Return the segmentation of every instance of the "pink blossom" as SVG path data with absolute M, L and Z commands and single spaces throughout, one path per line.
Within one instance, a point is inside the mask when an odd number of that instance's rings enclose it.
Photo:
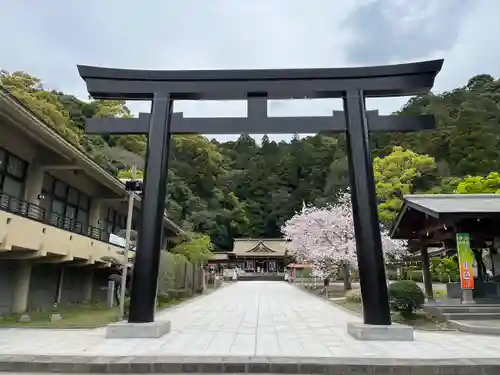
M 336 204 L 319 207 L 304 207 L 283 225 L 282 229 L 287 249 L 297 262 L 308 263 L 313 266 L 313 275 L 323 277 L 327 277 L 336 273 L 342 264 L 354 265 L 357 261 L 351 198 L 349 193 L 343 193 Z M 381 231 L 384 256 L 387 261 L 401 257 L 406 249 L 406 241 L 397 241 L 390 239 L 386 230 Z

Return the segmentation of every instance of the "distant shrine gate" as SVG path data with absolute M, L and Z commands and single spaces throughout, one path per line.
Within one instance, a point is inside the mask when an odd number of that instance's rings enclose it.
M 338 132 L 346 133 L 348 163 L 363 308 L 364 324 L 387 326 L 391 323 L 384 263 L 378 218 L 369 135 L 369 131 L 417 131 L 435 128 L 433 116 L 380 116 L 376 113 L 368 114 L 365 109 L 365 97 L 407 96 L 426 93 L 432 88 L 436 76 L 442 67 L 443 59 L 425 62 L 387 66 L 327 69 L 181 71 L 146 71 L 113 69 L 85 66 L 78 66 L 80 75 L 85 81 L 89 92 L 95 99 L 140 100 L 152 100 L 152 112 L 135 119 L 94 119 L 87 122 L 86 129 L 87 134 L 148 134 L 148 140 L 141 222 L 135 263 L 129 315 L 129 323 L 154 323 L 157 283 L 161 243 L 161 235 L 168 166 L 169 144 L 171 134 L 190 133 L 210 134 L 261 133 L 293 133 Z M 335 111 L 331 117 L 267 117 L 267 99 L 342 98 L 344 106 L 343 114 Z M 248 113 L 246 118 L 185 118 L 180 114 L 172 114 L 174 100 L 248 100 Z

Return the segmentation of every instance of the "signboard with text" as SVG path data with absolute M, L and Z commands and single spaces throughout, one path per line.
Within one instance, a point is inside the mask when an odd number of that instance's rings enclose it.
M 461 289 L 474 289 L 474 279 L 473 270 L 474 256 L 471 248 L 470 247 L 470 238 L 468 233 L 458 233 L 456 237 L 457 247 L 457 251 L 459 259 L 460 271 Z

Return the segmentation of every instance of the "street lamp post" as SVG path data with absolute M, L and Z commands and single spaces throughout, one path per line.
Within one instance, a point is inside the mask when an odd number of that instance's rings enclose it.
M 135 193 L 133 189 L 128 189 L 128 207 L 126 227 L 125 240 L 125 246 L 124 255 L 125 259 L 122 268 L 122 272 L 120 294 L 120 320 L 124 320 L 125 311 L 125 307 L 126 285 L 128 270 L 128 256 L 130 245 L 130 241 L 132 225 L 133 214 L 134 204 L 134 195 Z M 137 166 L 134 164 L 132 167 L 132 174 L 131 178 L 133 182 L 136 177 Z

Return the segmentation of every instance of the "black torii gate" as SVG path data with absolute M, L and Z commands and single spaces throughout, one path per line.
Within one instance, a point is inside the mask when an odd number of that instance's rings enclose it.
M 130 323 L 146 323 L 154 321 L 154 317 L 161 242 L 161 233 L 167 177 L 170 134 L 183 133 L 220 134 L 249 133 L 292 133 L 345 132 L 347 136 L 349 171 L 358 262 L 365 324 L 387 325 L 391 323 L 375 192 L 369 131 L 416 131 L 435 128 L 433 116 L 379 116 L 377 111 L 365 111 L 365 97 L 407 96 L 426 93 L 432 88 L 436 75 L 442 69 L 443 59 L 409 64 L 356 68 L 267 70 L 148 71 L 113 69 L 78 65 L 79 73 L 86 83 L 88 91 L 96 99 L 152 100 L 151 114 L 142 114 L 136 119 L 101 118 L 87 120 L 86 133 L 148 134 L 141 227 L 137 249 L 129 316 Z M 332 117 L 267 117 L 267 99 L 301 99 L 306 98 L 343 98 L 344 111 L 334 111 Z M 181 113 L 172 113 L 173 100 L 248 100 L 248 114 L 246 118 L 184 118 Z

